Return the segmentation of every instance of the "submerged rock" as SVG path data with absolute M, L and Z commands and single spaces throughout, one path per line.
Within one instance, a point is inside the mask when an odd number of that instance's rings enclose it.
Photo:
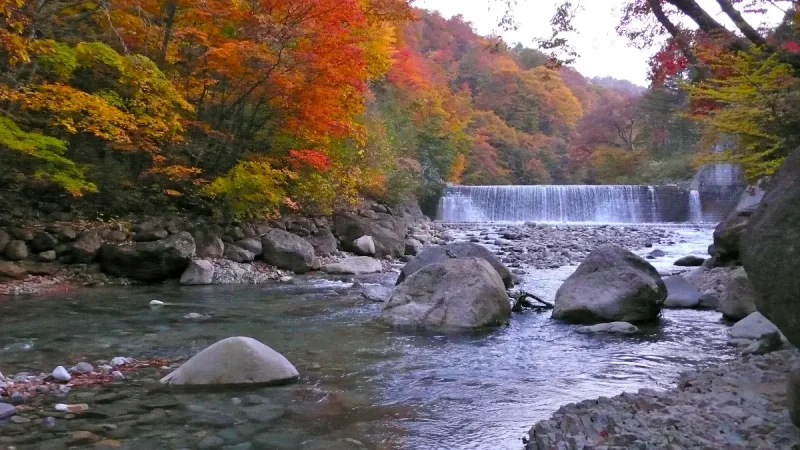
M 358 275 L 381 272 L 383 269 L 381 262 L 375 258 L 364 256 L 358 256 L 356 257 L 348 257 L 341 260 L 339 262 L 328 264 L 322 267 L 322 270 L 327 273 L 335 275 Z
M 393 326 L 406 328 L 449 329 L 468 329 L 501 324 L 510 320 L 511 306 L 502 280 L 494 268 L 482 258 L 457 258 L 434 264 L 430 264 L 417 271 L 397 287 L 380 316 L 381 320 Z
M 578 333 L 586 334 L 597 333 L 627 334 L 638 333 L 638 328 L 630 323 L 624 322 L 612 322 L 610 323 L 605 323 L 588 326 L 584 326 L 580 327 L 575 330 Z
M 635 323 L 653 321 L 659 316 L 663 304 L 667 296 L 667 288 L 655 268 L 640 257 L 620 247 L 608 245 L 599 248 L 592 252 L 578 268 L 557 291 L 552 318 L 577 323 L 619 321 Z
M 506 288 L 510 288 L 513 284 L 513 276 L 509 270 L 496 256 L 483 246 L 473 243 L 455 243 L 443 246 L 431 247 L 424 250 L 404 266 L 397 280 L 398 285 L 413 274 L 429 264 L 441 263 L 454 258 L 480 258 L 486 260 L 500 276 Z
M 218 342 L 203 350 L 194 356 L 172 373 L 161 379 L 161 383 L 169 385 L 184 386 L 258 384 L 270 384 L 290 381 L 300 377 L 294 366 L 283 356 L 257 340 L 246 337 L 231 337 Z
M 701 295 L 699 291 L 693 286 L 681 275 L 669 277 L 663 279 L 666 286 L 668 295 L 664 303 L 664 307 L 671 308 L 694 308 L 699 306 Z

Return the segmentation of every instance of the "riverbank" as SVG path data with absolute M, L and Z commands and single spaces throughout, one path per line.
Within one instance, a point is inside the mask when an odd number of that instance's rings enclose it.
M 556 411 L 550 419 L 538 422 L 529 430 L 526 450 L 618 448 L 623 449 L 756 449 L 760 450 L 793 449 L 800 445 L 800 430 L 792 424 L 787 411 L 787 378 L 792 366 L 800 362 L 800 353 L 795 348 L 760 356 L 745 356 L 730 363 L 681 374 L 677 388 L 663 391 L 642 388 L 635 394 L 626 393 L 612 398 L 601 397 L 563 406 Z

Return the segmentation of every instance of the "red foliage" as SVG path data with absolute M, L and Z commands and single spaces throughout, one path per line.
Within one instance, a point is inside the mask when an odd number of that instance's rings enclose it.
M 682 72 L 688 68 L 688 61 L 681 52 L 676 41 L 671 39 L 655 54 L 649 59 L 650 71 L 649 78 L 653 86 L 661 86 L 667 78 L 673 76 Z
M 295 169 L 310 168 L 317 171 L 323 172 L 329 170 L 331 166 L 331 158 L 327 155 L 319 151 L 313 150 L 292 150 L 289 152 L 288 163 Z

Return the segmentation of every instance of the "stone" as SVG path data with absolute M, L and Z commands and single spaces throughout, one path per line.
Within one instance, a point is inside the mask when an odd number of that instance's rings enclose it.
M 337 242 L 332 232 L 328 229 L 323 229 L 305 238 L 313 247 L 316 255 L 328 255 L 337 251 Z
M 87 264 L 93 262 L 98 255 L 103 245 L 103 241 L 97 232 L 93 231 L 85 231 L 80 234 L 76 241 L 72 244 L 70 253 L 71 257 L 71 262 L 75 264 Z
M 776 330 L 775 332 L 766 334 L 752 342 L 748 346 L 742 350 L 742 355 L 763 355 L 780 349 L 783 345 L 783 340 L 780 333 Z
M 34 235 L 31 244 L 32 249 L 36 252 L 42 252 L 46 251 L 53 250 L 59 242 L 57 238 L 51 234 L 44 231 L 37 231 Z
M 147 282 L 156 282 L 179 277 L 186 269 L 195 253 L 195 244 L 191 235 L 187 232 L 182 232 L 159 241 L 134 243 L 130 245 L 122 246 L 108 244 L 102 245 L 101 258 L 101 264 L 105 272 L 116 276 L 125 277 Z
M 380 261 L 374 258 L 366 256 L 357 256 L 355 257 L 348 257 L 334 263 L 327 264 L 322 267 L 323 272 L 334 275 L 359 275 L 382 272 L 383 267 Z
M 13 416 L 17 413 L 16 407 L 10 404 L 4 403 L 0 403 L 0 420 L 3 420 Z
M 167 238 L 169 234 L 166 230 L 162 229 L 156 229 L 152 230 L 148 230 L 142 231 L 135 233 L 132 239 L 135 242 L 149 242 L 156 241 Z
M 74 373 L 82 374 L 86 374 L 90 373 L 94 371 L 94 367 L 90 363 L 86 362 L 80 362 L 71 368 L 70 371 Z
M 0 279 L 4 278 L 9 279 L 20 280 L 26 278 L 29 272 L 18 264 L 8 261 L 0 261 Z
M 111 367 L 123 366 L 129 364 L 131 361 L 131 359 L 126 357 L 122 357 L 118 356 L 119 357 L 114 357 L 110 362 Z
M 374 220 L 352 214 L 338 214 L 334 216 L 334 234 L 339 238 L 346 250 L 355 251 L 352 244 L 362 236 L 370 236 L 375 246 L 375 256 L 379 258 L 400 257 L 405 253 L 405 246 L 404 242 L 407 231 L 407 222 L 401 217 L 394 216 L 384 213 L 374 213 Z
M 706 293 L 702 294 L 699 300 L 697 305 L 698 309 L 718 310 L 720 302 L 718 294 L 714 293 Z
M 795 426 L 800 427 L 800 365 L 794 365 L 791 370 L 787 382 L 787 393 L 788 407 L 791 420 Z M 0 412 L 0 418 L 2 418 L 2 412 Z
M 723 221 L 719 223 L 713 234 L 713 251 L 712 255 L 715 266 L 734 265 L 739 262 L 741 246 L 741 238 L 750 220 L 750 213 L 735 213 Z
M 13 392 L 9 397 L 9 402 L 13 405 L 17 405 L 24 404 L 25 402 L 25 396 L 20 392 Z
M 5 249 L 4 255 L 7 260 L 12 261 L 18 261 L 23 260 L 28 258 L 29 252 L 25 241 L 19 240 L 13 240 L 8 243 Z
M 239 263 L 252 263 L 255 259 L 255 254 L 234 244 L 225 244 L 225 249 L 223 254 L 223 258 Z
M 384 303 L 389 301 L 393 293 L 394 289 L 390 287 L 379 285 L 368 285 L 370 286 L 365 286 L 362 292 L 362 296 L 366 299 L 375 302 Z
M 221 385 L 266 384 L 280 383 L 295 380 L 300 376 L 294 366 L 284 357 L 267 346 L 251 338 L 245 337 L 231 337 L 218 342 L 203 350 L 160 381 L 164 384 L 180 386 L 199 385 Z
M 198 258 L 205 259 L 207 258 L 212 259 L 220 258 L 223 256 L 224 248 L 224 243 L 221 238 L 207 229 L 203 228 L 198 228 L 192 231 L 196 246 L 196 255 Z
M 235 246 L 246 250 L 254 255 L 254 258 L 261 255 L 263 249 L 261 240 L 256 238 L 246 238 L 235 242 Z M 236 261 L 239 262 L 244 262 L 242 261 Z
M 681 275 L 669 277 L 663 279 L 665 286 L 666 284 L 668 294 L 663 306 L 667 308 L 694 308 L 698 306 L 700 301 L 701 295 L 699 291 L 693 286 Z
M 120 230 L 105 229 L 100 232 L 101 238 L 107 241 L 112 242 L 125 242 L 128 238 L 128 233 L 124 231 Z
M 398 285 L 417 271 L 429 264 L 440 263 L 452 258 L 452 255 L 458 258 L 471 257 L 477 257 L 486 260 L 497 272 L 503 281 L 506 288 L 513 286 L 513 276 L 507 267 L 501 263 L 499 259 L 487 249 L 479 244 L 471 243 L 454 243 L 443 246 L 429 247 L 423 251 L 403 267 L 397 281 Z
M 72 227 L 66 226 L 59 226 L 55 232 L 57 238 L 59 242 L 71 242 L 77 239 L 78 234 Z
M 477 328 L 505 323 L 509 320 L 511 313 L 511 306 L 503 281 L 491 264 L 484 259 L 473 257 L 471 258 L 453 258 L 440 263 L 426 265 L 411 275 L 407 280 L 396 287 L 393 294 L 380 315 L 380 320 L 395 327 L 417 329 L 458 330 Z
M 166 304 L 162 301 L 158 300 L 152 300 L 149 302 L 149 306 L 154 307 L 158 307 L 163 306 Z
M 744 268 L 740 267 L 731 272 L 728 281 L 724 294 L 720 300 L 719 311 L 723 313 L 723 316 L 730 320 L 739 320 L 744 318 L 756 311 L 756 303 L 758 295 L 751 284 L 747 273 Z
M 371 236 L 362 236 L 357 239 L 352 243 L 352 247 L 357 255 L 364 256 L 374 256 L 376 252 L 375 245 L 374 241 Z
M 32 241 L 33 237 L 33 231 L 27 228 L 13 227 L 8 230 L 13 239 L 20 240 L 27 242 Z
M 648 257 L 653 258 L 658 258 L 666 256 L 666 254 L 663 250 L 657 249 L 655 249 L 648 253 Z
M 800 247 L 800 178 L 800 151 L 795 150 L 785 160 L 768 182 L 765 194 L 759 206 L 750 218 L 748 226 L 741 240 L 742 252 L 742 261 L 758 295 L 756 299 L 756 305 L 759 311 L 779 328 L 789 342 L 796 346 L 800 346 L 800 267 L 798 255 Z
M 552 318 L 575 323 L 589 323 L 621 321 L 633 323 L 650 322 L 657 319 L 667 295 L 667 288 L 656 269 L 640 257 L 622 248 L 611 245 L 605 245 L 594 250 L 567 279 L 557 291 Z
M 604 323 L 588 326 L 578 327 L 575 331 L 582 334 L 602 333 L 617 334 L 633 334 L 638 332 L 638 327 L 626 322 L 613 322 L 609 323 Z
M 697 256 L 692 255 L 688 255 L 677 260 L 672 264 L 680 267 L 698 267 L 702 265 L 705 259 Z
M 112 374 L 112 379 L 115 381 L 121 381 L 125 380 L 125 376 L 119 371 L 112 371 L 111 376 Z
M 0 230 L 0 254 L 3 254 L 7 246 L 11 240 L 11 236 L 6 231 L 2 230 Z
M 211 315 L 203 314 L 192 312 L 183 316 L 183 319 L 191 321 L 204 321 L 209 320 L 213 317 Z
M 66 369 L 62 366 L 57 366 L 50 375 L 56 380 L 64 382 L 71 380 L 71 376 Z
M 730 330 L 730 337 L 736 339 L 759 339 L 769 334 L 775 333 L 779 333 L 778 328 L 759 312 L 754 312 L 732 326 Z
M 181 276 L 180 280 L 180 284 L 187 286 L 202 285 L 208 285 L 212 284 L 215 271 L 214 265 L 209 260 L 192 260 Z
M 52 262 L 56 261 L 57 257 L 57 254 L 55 250 L 50 250 L 42 252 L 41 252 L 37 255 L 37 259 L 41 262 Z
M 273 228 L 267 231 L 262 237 L 262 244 L 263 248 L 262 259 L 267 263 L 282 269 L 290 270 L 299 274 L 305 273 L 311 270 L 314 262 L 314 249 L 306 240 L 289 232 Z
M 407 238 L 405 241 L 405 255 L 410 256 L 415 256 L 421 252 L 422 252 L 424 248 L 424 244 L 416 239 L 412 238 Z

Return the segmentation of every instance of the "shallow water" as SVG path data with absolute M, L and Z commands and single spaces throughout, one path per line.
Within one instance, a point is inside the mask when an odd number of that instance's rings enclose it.
M 183 288 L 173 285 L 127 288 L 98 288 L 45 299 L 6 299 L 0 302 L 0 361 L 5 374 L 26 370 L 49 372 L 55 365 L 122 356 L 147 357 L 188 357 L 219 339 L 236 335 L 252 336 L 282 353 L 297 366 L 302 379 L 293 385 L 236 392 L 178 394 L 174 397 L 178 405 L 165 412 L 147 407 L 147 402 L 167 394 L 148 391 L 145 381 L 167 373 L 144 373 L 113 387 L 129 396 L 113 405 L 97 423 L 121 423 L 133 430 L 121 439 L 124 448 L 192 448 L 206 435 L 217 434 L 228 444 L 251 443 L 254 448 L 358 448 L 342 438 L 355 439 L 374 449 L 519 449 L 527 428 L 567 402 L 647 388 L 669 388 L 680 371 L 733 357 L 726 345 L 726 327 L 716 312 L 666 311 L 660 324 L 634 337 L 587 336 L 574 333 L 574 327 L 549 320 L 549 314 L 526 313 L 513 316 L 510 326 L 466 335 L 412 334 L 391 331 L 373 321 L 382 306 L 365 300 L 346 282 L 307 277 L 294 286 L 284 285 Z M 570 267 L 528 274 L 522 287 L 551 300 L 560 282 L 574 269 Z M 188 311 L 213 315 L 211 321 L 196 323 L 181 320 Z M 92 403 L 91 396 L 75 387 L 67 401 Z M 388 274 L 364 280 L 392 285 L 395 276 Z M 154 309 L 147 304 L 154 299 L 177 304 Z M 49 438 L 59 436 L 56 431 L 35 431 Z M 697 236 L 695 247 L 703 245 L 707 235 Z M 238 405 L 234 397 L 247 400 Z

